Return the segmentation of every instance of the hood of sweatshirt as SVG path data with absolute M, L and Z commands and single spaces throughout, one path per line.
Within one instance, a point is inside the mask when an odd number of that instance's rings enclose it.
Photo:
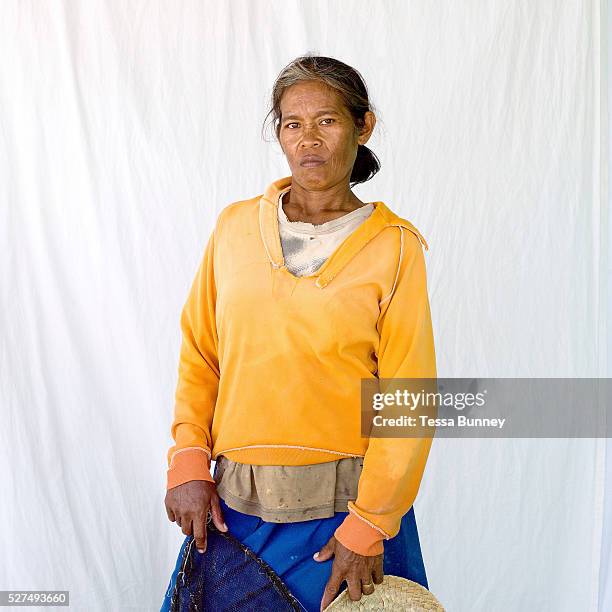
M 339 246 L 317 271 L 310 276 L 317 277 L 315 283 L 317 287 L 322 288 L 329 284 L 342 268 L 371 240 L 387 227 L 396 226 L 409 230 L 417 236 L 427 251 L 429 247 L 420 232 L 408 221 L 402 218 L 389 209 L 382 201 L 371 202 L 374 206 L 373 213 L 360 224 Z M 281 268 L 285 266 L 278 224 L 278 200 L 281 192 L 291 186 L 292 176 L 277 179 L 267 187 L 259 202 L 259 224 L 261 236 L 266 252 L 271 263 L 274 268 Z

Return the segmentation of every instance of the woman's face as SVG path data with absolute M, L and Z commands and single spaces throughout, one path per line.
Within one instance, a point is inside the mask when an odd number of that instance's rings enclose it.
M 281 113 L 279 141 L 290 167 L 293 179 L 304 188 L 315 190 L 323 190 L 342 182 L 348 184 L 357 153 L 358 144 L 365 144 L 371 135 L 375 122 L 375 115 L 369 111 L 365 114 L 365 127 L 358 131 L 350 114 L 339 95 L 330 87 L 319 81 L 303 81 L 291 86 L 284 92 L 280 104 Z

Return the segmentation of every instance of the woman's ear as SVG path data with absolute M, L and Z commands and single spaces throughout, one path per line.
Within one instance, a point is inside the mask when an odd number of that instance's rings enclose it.
M 359 130 L 358 144 L 365 145 L 369 139 L 373 131 L 374 127 L 376 123 L 376 118 L 375 114 L 371 111 L 367 111 L 364 115 L 364 124 Z

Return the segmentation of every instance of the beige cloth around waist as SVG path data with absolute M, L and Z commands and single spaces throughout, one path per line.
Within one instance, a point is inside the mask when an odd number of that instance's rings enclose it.
M 230 508 L 246 514 L 257 516 L 267 522 L 286 523 L 330 517 L 336 512 L 348 512 L 347 501 L 356 501 L 358 484 L 363 465 L 363 457 L 349 457 L 329 462 L 299 466 L 253 465 L 234 462 L 220 454 L 216 460 L 214 477 L 219 495 Z

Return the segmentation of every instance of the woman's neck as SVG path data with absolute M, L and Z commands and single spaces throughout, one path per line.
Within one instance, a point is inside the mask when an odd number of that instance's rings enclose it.
M 350 213 L 365 204 L 351 191 L 349 185 L 338 185 L 323 191 L 308 191 L 293 183 L 291 189 L 283 196 L 283 209 L 289 221 L 299 221 L 317 224 L 321 224 Z

